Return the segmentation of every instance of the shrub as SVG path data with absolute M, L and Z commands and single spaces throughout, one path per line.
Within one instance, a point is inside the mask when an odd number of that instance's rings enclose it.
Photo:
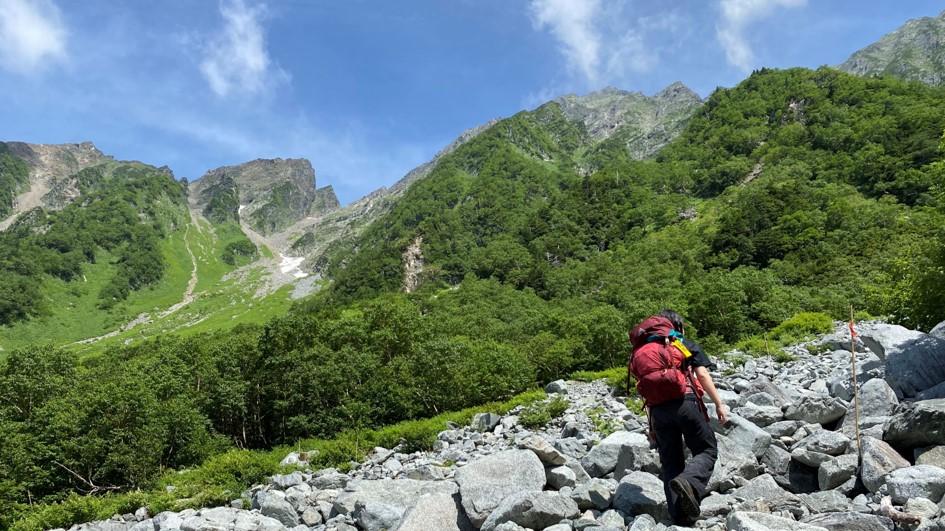
M 833 330 L 834 324 L 834 320 L 829 316 L 823 313 L 807 312 L 801 312 L 784 321 L 773 329 L 771 331 L 771 336 L 777 341 L 782 344 L 788 344 L 802 340 L 812 335 L 828 333 Z
M 744 339 L 737 344 L 738 348 L 754 356 L 770 355 L 774 357 L 776 361 L 783 362 L 792 361 L 794 357 L 781 349 L 785 346 L 798 343 L 808 339 L 813 335 L 827 333 L 834 329 L 834 320 L 829 316 L 823 313 L 803 312 L 795 315 L 779 324 L 768 333 L 762 336 L 757 335 Z
M 566 411 L 569 405 L 568 401 L 561 397 L 556 397 L 550 401 L 532 404 L 531 406 L 525 408 L 519 416 L 519 421 L 525 428 L 534 429 L 542 427 L 549 423 L 551 420 L 560 416 Z

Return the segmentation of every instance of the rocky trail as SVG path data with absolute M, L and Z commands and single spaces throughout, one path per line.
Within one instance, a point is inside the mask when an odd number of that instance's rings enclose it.
M 190 241 L 187 237 L 189 233 L 191 226 L 195 227 L 198 232 L 201 231 L 199 222 L 195 214 L 191 211 L 191 216 L 192 224 L 187 226 L 184 237 L 186 249 L 191 260 L 192 264 L 191 276 L 186 287 L 181 301 L 176 303 L 159 314 L 161 318 L 166 317 L 176 312 L 190 304 L 195 300 L 195 291 L 198 281 L 198 270 L 196 257 L 191 247 Z
M 290 453 L 282 463 L 300 468 L 242 493 L 228 506 L 148 515 L 146 510 L 71 528 L 75 531 L 252 531 L 459 530 L 634 531 L 687 529 L 670 525 L 659 470 L 659 458 L 646 439 L 646 418 L 634 412 L 602 382 L 558 381 L 548 385 L 549 400 L 567 399 L 567 410 L 540 429 L 528 429 L 521 423 L 521 406 L 503 416 L 487 412 L 476 415 L 468 426 L 445 426 L 431 450 L 411 453 L 401 447 L 376 449 L 347 473 L 332 469 L 310 470 L 302 454 Z M 945 530 L 945 331 L 940 327 L 929 335 L 882 323 L 860 325 L 856 359 L 859 385 L 859 458 L 853 401 L 849 333 L 840 325 L 835 333 L 787 349 L 793 361 L 729 356 L 720 361 L 716 382 L 731 412 L 729 425 L 713 422 L 720 452 L 696 528 L 712 530 L 923 530 Z

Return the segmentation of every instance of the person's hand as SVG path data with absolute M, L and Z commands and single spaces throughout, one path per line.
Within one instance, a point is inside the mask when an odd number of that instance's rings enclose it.
M 717 416 L 719 421 L 724 427 L 729 421 L 727 409 L 724 404 L 720 404 L 722 403 L 716 405 Z

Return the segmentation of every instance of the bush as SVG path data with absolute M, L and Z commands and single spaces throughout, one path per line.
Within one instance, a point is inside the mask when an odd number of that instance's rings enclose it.
M 519 422 L 525 427 L 531 429 L 536 429 L 547 425 L 552 419 L 560 417 L 566 411 L 569 406 L 569 402 L 560 396 L 546 402 L 537 403 L 525 408 L 519 416 Z
M 830 316 L 822 313 L 803 312 L 794 315 L 774 328 L 767 334 L 753 336 L 738 342 L 737 348 L 754 356 L 770 355 L 774 357 L 776 361 L 783 362 L 793 361 L 794 357 L 781 349 L 786 346 L 802 342 L 815 335 L 828 333 L 833 330 L 834 322 Z
M 834 320 L 829 316 L 823 313 L 803 312 L 796 314 L 783 322 L 771 330 L 771 337 L 780 344 L 785 345 L 801 341 L 813 335 L 829 333 L 834 329 Z
M 224 248 L 222 256 L 222 260 L 229 265 L 240 265 L 248 262 L 255 258 L 258 254 L 257 247 L 248 239 L 241 239 L 228 243 Z

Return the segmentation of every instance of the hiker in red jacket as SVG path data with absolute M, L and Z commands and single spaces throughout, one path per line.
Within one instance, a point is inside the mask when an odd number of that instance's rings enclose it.
M 637 381 L 637 389 L 646 404 L 652 434 L 655 438 L 661 460 L 663 481 L 670 514 L 676 524 L 691 526 L 701 514 L 700 503 L 703 498 L 717 458 L 717 444 L 714 432 L 709 425 L 707 409 L 701 398 L 707 393 L 714 403 L 719 421 L 724 424 L 728 421 L 726 409 L 719 397 L 709 371 L 714 365 L 698 344 L 684 338 L 684 321 L 679 314 L 671 310 L 663 310 L 660 314 L 646 319 L 631 331 L 630 338 L 634 350 L 627 368 Z M 683 444 L 691 451 L 692 459 L 686 464 Z

